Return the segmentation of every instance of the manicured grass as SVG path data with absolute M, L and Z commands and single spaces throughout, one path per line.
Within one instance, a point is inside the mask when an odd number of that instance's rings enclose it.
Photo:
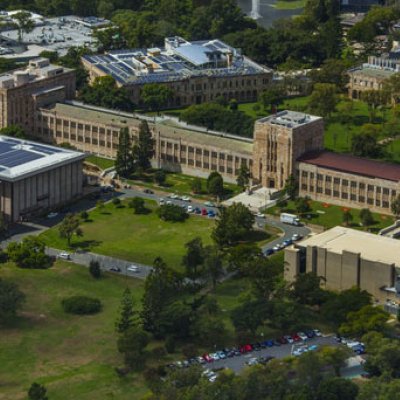
M 314 201 L 310 201 L 311 211 L 301 216 L 301 220 L 306 223 L 310 223 L 320 225 L 327 229 L 331 228 L 338 225 L 344 225 L 343 220 L 343 213 L 344 207 Z M 395 219 L 391 216 L 375 213 L 373 213 L 375 223 L 367 228 L 372 232 L 376 233 L 381 229 L 392 224 Z M 283 209 L 276 207 L 268 208 L 266 213 L 278 215 L 282 212 L 287 212 L 297 214 L 294 202 L 289 201 L 287 206 Z M 353 216 L 353 219 L 349 226 L 349 227 L 357 229 L 366 229 L 361 224 L 359 216 L 360 210 L 348 208 Z
M 278 0 L 273 6 L 278 9 L 286 10 L 291 9 L 299 9 L 304 7 L 306 2 L 305 0 Z
M 114 160 L 104 158 L 93 155 L 91 155 L 87 157 L 86 160 L 87 161 L 99 167 L 104 170 L 105 169 L 110 168 L 114 166 Z
M 146 173 L 136 179 L 131 179 L 127 181 L 131 184 L 135 184 L 157 190 L 184 195 L 200 199 L 209 199 L 212 197 L 206 191 L 206 179 L 200 178 L 202 183 L 202 193 L 198 194 L 193 194 L 192 189 L 192 184 L 195 178 L 195 177 L 182 174 L 167 172 L 166 182 L 161 186 L 154 182 L 153 173 Z M 235 184 L 224 182 L 225 194 L 224 198 L 229 198 L 238 194 L 242 191 L 240 187 Z
M 126 206 L 127 202 L 123 202 L 124 207 L 118 208 L 110 203 L 106 204 L 103 210 L 97 209 L 89 213 L 91 222 L 82 223 L 83 237 L 74 237 L 72 241 L 72 248 L 81 248 L 98 253 L 146 264 L 151 265 L 156 257 L 161 256 L 169 266 L 176 268 L 180 267 L 182 257 L 185 251 L 184 247 L 185 243 L 197 236 L 201 237 L 205 245 L 211 244 L 210 236 L 214 221 L 204 217 L 192 216 L 182 223 L 164 222 L 154 213 L 157 206 L 154 201 L 147 201 L 146 205 L 152 212 L 145 215 L 135 215 L 132 209 Z M 54 227 L 41 235 L 48 246 L 60 249 L 69 249 L 66 240 L 59 237 L 58 227 Z
M 117 351 L 114 325 L 123 291 L 128 286 L 131 290 L 138 306 L 143 290 L 143 282 L 108 274 L 98 281 L 91 278 L 86 268 L 65 262 L 58 262 L 48 270 L 22 270 L 10 264 L 2 265 L 0 269 L 0 277 L 17 283 L 26 296 L 26 302 L 19 317 L 8 327 L 0 327 L 0 379 L 1 385 L 0 400 L 26 400 L 27 391 L 32 382 L 42 382 L 48 389 L 49 400 L 57 400 L 140 399 L 147 391 L 142 378 L 139 374 L 131 374 L 125 378 L 119 378 L 115 372 L 114 368 L 122 365 L 122 359 Z M 104 307 L 101 313 L 91 316 L 76 316 L 63 313 L 60 302 L 62 298 L 75 294 L 91 296 L 101 299 Z

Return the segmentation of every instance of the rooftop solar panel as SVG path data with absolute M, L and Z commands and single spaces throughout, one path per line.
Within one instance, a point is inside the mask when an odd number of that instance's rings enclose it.
M 40 154 L 34 153 L 24 150 L 14 150 L 9 152 L 1 158 L 1 165 L 5 167 L 10 168 L 30 162 L 44 157 L 44 156 Z

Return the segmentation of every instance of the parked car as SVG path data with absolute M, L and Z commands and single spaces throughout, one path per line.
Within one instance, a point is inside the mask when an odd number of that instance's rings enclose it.
M 216 354 L 218 355 L 219 359 L 225 359 L 226 357 L 226 355 L 224 351 L 217 351 Z
M 196 214 L 201 214 L 201 209 L 199 207 L 195 207 L 194 212 Z
M 267 339 L 269 340 L 264 341 L 264 344 L 268 347 L 273 347 L 274 345 L 274 341 L 271 339 Z
M 172 199 L 176 199 L 176 200 L 180 199 L 180 196 L 174 193 L 174 194 L 169 195 L 168 197 Z
M 298 342 L 302 340 L 301 339 L 300 337 L 297 333 L 293 333 L 295 334 L 291 334 L 293 335 L 291 336 L 294 341 L 294 342 Z
M 274 254 L 274 252 L 273 248 L 269 248 L 267 249 L 266 249 L 264 253 L 266 256 L 270 256 L 270 255 Z
M 258 363 L 258 359 L 255 357 L 253 357 L 249 359 L 246 363 L 246 364 L 250 366 L 257 365 Z
M 319 337 L 323 336 L 322 335 L 321 331 L 317 329 L 313 329 L 313 331 L 315 335 L 315 336 Z
M 49 219 L 56 218 L 59 214 L 56 212 L 52 212 L 48 214 L 47 217 Z
M 278 245 L 276 245 L 272 248 L 273 252 L 278 252 L 280 249 L 281 251 L 281 247 Z
M 274 342 L 274 346 L 281 346 L 282 343 L 278 340 L 280 339 L 277 339 L 272 342 Z
M 186 202 L 190 202 L 191 201 L 190 197 L 186 196 L 183 196 L 181 200 Z
M 261 349 L 261 345 L 258 341 L 257 343 L 253 344 L 252 345 L 254 351 L 260 351 Z
M 215 204 L 213 202 L 207 201 L 203 204 L 207 207 L 215 207 Z
M 301 340 L 306 341 L 304 340 L 308 340 L 308 336 L 303 332 L 299 332 L 298 331 L 297 336 L 299 336 Z
M 193 206 L 189 205 L 187 208 L 187 212 L 189 213 L 193 213 L 194 211 Z
M 293 233 L 292 240 L 293 241 L 297 241 L 303 238 L 303 236 L 297 233 L 295 233 L 294 235 Z
M 165 204 L 165 202 L 164 198 L 160 198 L 159 201 L 159 205 L 161 205 Z
M 210 210 L 208 212 L 208 217 L 210 218 L 214 218 L 216 215 L 214 211 Z
M 220 360 L 220 358 L 218 354 L 219 353 L 211 353 L 210 356 L 214 361 L 216 361 Z
M 127 271 L 133 272 L 136 273 L 140 271 L 139 267 L 136 265 L 131 265 L 127 267 Z
M 210 363 L 214 361 L 212 357 L 208 354 L 207 353 L 202 356 L 205 361 L 205 362 Z
M 277 340 L 281 345 L 289 343 L 288 342 L 288 341 L 285 336 L 283 336 L 277 339 Z
M 287 343 L 292 344 L 294 343 L 294 338 L 293 340 L 292 336 L 286 335 L 284 336 L 284 340 L 285 338 Z
M 271 360 L 275 358 L 276 357 L 268 355 L 266 356 L 260 357 L 259 356 L 258 361 L 260 364 L 264 364 L 264 365 L 271 361 Z
M 305 335 L 306 334 L 309 339 L 310 337 L 310 339 L 314 337 L 315 335 L 314 331 L 310 330 L 306 330 L 308 331 L 305 331 Z
M 118 267 L 112 267 L 111 266 L 110 271 L 117 272 L 121 272 L 121 269 Z
M 69 253 L 65 252 L 62 252 L 58 254 L 57 257 L 57 258 L 66 260 L 70 260 L 71 258 Z
M 203 216 L 207 216 L 208 214 L 207 209 L 203 208 L 201 211 L 201 215 Z
M 143 192 L 147 194 L 154 194 L 154 192 L 152 190 L 148 189 L 144 189 Z
M 257 219 L 258 218 L 265 219 L 265 214 L 264 214 L 260 212 L 256 214 Z
M 288 240 L 285 240 L 282 244 L 286 247 L 292 244 L 294 242 L 290 239 L 286 239 Z

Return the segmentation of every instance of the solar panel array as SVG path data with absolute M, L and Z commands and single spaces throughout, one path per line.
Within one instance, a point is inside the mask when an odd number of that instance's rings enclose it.
M 47 156 L 63 152 L 63 150 L 43 145 L 35 144 L 30 143 L 26 145 L 19 140 L 7 138 L 0 138 L 0 171 L 29 163 L 36 160 L 41 159 Z

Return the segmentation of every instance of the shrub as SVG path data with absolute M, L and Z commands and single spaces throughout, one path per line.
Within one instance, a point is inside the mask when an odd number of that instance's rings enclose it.
M 157 214 L 162 220 L 176 222 L 181 222 L 185 221 L 188 217 L 188 215 L 186 211 L 181 207 L 177 205 L 169 204 L 165 205 L 161 205 L 157 210 Z
M 165 341 L 165 348 L 168 353 L 174 353 L 175 349 L 175 341 L 174 337 L 170 336 L 168 336 Z
M 98 261 L 94 260 L 91 260 L 89 266 L 89 271 L 92 277 L 96 279 L 99 279 L 101 276 L 101 267 Z
M 85 315 L 94 314 L 100 312 L 102 308 L 101 302 L 97 299 L 84 296 L 73 296 L 68 298 L 63 299 L 61 303 L 63 308 L 66 313 L 81 315 Z
M 87 221 L 89 216 L 89 215 L 86 211 L 82 211 L 80 214 L 80 218 L 84 221 Z
M 113 198 L 112 202 L 118 209 L 121 205 L 121 200 L 119 198 L 115 197 L 116 198 Z

